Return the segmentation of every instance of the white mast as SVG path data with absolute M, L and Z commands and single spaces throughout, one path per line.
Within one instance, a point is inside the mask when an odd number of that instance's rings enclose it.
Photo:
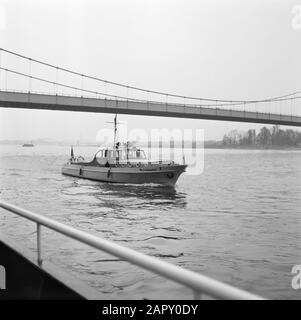
M 116 142 L 117 128 L 117 112 L 114 119 L 114 141 L 113 148 L 116 148 Z

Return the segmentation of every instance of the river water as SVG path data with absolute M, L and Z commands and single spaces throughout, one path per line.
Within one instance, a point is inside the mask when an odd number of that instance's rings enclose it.
M 61 166 L 69 156 L 69 148 L 61 146 L 36 146 L 32 149 L 19 146 L 0 146 L 0 185 L 1 199 L 52 218 L 77 228 L 175 264 L 220 280 L 268 298 L 301 299 L 301 291 L 292 289 L 292 267 L 301 262 L 301 151 L 257 150 L 225 150 L 211 149 L 205 150 L 203 172 L 199 175 L 182 174 L 175 189 L 155 186 L 110 184 L 69 177 L 61 175 Z M 192 299 L 192 294 L 188 289 L 131 265 L 125 262 L 47 230 L 43 229 L 43 256 L 99 290 L 105 299 L 161 298 L 182 299 Z M 0 232 L 10 236 L 30 250 L 36 250 L 34 224 L 1 210 L 0 221 Z M 91 156 L 96 148 L 80 147 L 80 154 Z

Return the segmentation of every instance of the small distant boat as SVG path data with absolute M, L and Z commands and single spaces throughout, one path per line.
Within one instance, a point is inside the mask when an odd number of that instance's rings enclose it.
M 173 161 L 151 161 L 147 160 L 145 153 L 142 149 L 132 145 L 128 142 L 123 144 L 119 142 L 115 143 L 117 127 L 116 114 L 114 121 L 115 126 L 114 135 L 114 142 L 113 146 L 109 148 L 105 147 L 98 150 L 94 156 L 93 160 L 89 162 L 85 162 L 82 156 L 74 157 L 73 147 L 71 147 L 71 157 L 67 163 L 62 168 L 62 174 L 82 178 L 100 181 L 120 183 L 131 184 L 145 184 L 150 183 L 171 186 L 175 185 L 179 177 L 186 169 L 187 165 L 183 164 L 178 164 Z
M 34 144 L 32 143 L 25 143 L 21 146 L 24 147 L 34 147 Z

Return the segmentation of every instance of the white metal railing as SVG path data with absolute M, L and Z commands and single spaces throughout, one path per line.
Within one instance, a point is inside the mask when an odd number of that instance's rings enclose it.
M 43 216 L 2 201 L 0 201 L 0 207 L 6 210 L 32 221 L 36 223 L 37 227 L 37 263 L 42 267 L 41 234 L 41 226 L 46 227 L 66 236 L 105 252 L 133 264 L 190 288 L 193 292 L 195 299 L 200 299 L 202 294 L 215 298 L 220 299 L 259 300 L 263 298 L 232 286 L 174 265 L 150 256 L 138 252 L 134 250 L 122 246 L 79 230 L 72 227 Z

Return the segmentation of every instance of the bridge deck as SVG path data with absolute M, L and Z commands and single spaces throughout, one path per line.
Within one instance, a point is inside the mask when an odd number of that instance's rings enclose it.
M 5 108 L 40 109 L 49 110 L 76 111 L 85 112 L 108 113 L 131 114 L 135 115 L 156 116 L 202 119 L 228 121 L 274 124 L 292 126 L 301 126 L 301 116 L 279 114 L 232 110 L 228 110 L 219 108 L 208 108 L 170 103 L 142 102 L 127 100 L 102 99 L 72 96 L 54 95 L 35 93 L 26 93 L 18 92 L 0 91 L 0 107 Z

